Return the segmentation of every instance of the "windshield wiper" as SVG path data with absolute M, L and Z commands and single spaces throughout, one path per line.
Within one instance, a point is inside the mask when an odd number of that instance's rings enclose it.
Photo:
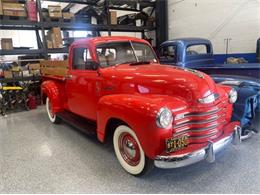
M 137 65 L 150 64 L 152 62 L 148 61 L 138 61 L 140 62 L 135 62 L 129 64 L 131 65 Z

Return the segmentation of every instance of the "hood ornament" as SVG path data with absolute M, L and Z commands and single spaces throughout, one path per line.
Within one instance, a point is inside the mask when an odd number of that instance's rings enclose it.
M 203 79 L 204 77 L 204 75 L 200 72 L 196 70 L 187 68 L 184 68 L 184 70 L 193 74 L 197 76 L 198 77 Z

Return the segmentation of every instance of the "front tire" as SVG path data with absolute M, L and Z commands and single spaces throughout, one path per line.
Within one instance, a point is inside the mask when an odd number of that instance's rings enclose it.
M 138 176 L 143 175 L 153 168 L 153 161 L 149 159 L 145 156 L 144 152 L 136 135 L 132 129 L 127 126 L 123 125 L 121 125 L 116 128 L 114 133 L 113 140 L 114 150 L 118 160 L 122 167 L 129 173 L 135 176 Z
M 61 121 L 61 119 L 56 116 L 57 115 L 53 113 L 52 110 L 52 105 L 50 100 L 49 97 L 47 97 L 46 102 L 46 109 L 48 116 L 49 120 L 53 123 L 55 124 L 59 124 Z

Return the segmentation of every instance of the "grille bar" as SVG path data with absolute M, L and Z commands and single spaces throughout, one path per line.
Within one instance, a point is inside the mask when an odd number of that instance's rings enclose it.
M 226 121 L 225 117 L 226 117 L 227 106 L 224 101 L 219 103 L 211 108 L 212 109 L 208 108 L 207 107 L 204 113 L 202 107 L 199 112 L 186 112 L 183 116 L 183 117 L 173 122 L 174 137 L 175 136 L 179 136 L 185 134 L 189 136 L 189 138 L 196 142 L 199 142 L 218 135 Z
M 223 109 L 217 108 L 216 108 L 212 110 L 207 112 L 199 113 L 190 113 L 185 115 L 185 117 L 193 117 L 196 116 L 194 117 L 199 116 L 205 116 L 218 113 L 218 112 L 222 110 Z
M 204 120 L 190 120 L 186 121 L 183 123 L 178 124 L 173 126 L 175 128 L 179 128 L 186 125 L 201 124 L 210 123 L 215 121 L 221 117 L 221 115 L 216 115 L 212 116 L 210 119 Z

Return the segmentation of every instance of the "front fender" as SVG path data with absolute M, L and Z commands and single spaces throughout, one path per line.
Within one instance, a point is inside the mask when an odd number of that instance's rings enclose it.
M 135 132 L 146 155 L 151 158 L 154 158 L 156 154 L 161 153 L 165 148 L 165 139 L 172 136 L 172 128 L 166 129 L 161 129 L 157 127 L 156 122 L 156 117 L 159 110 L 163 107 L 167 107 L 172 110 L 173 114 L 177 110 L 181 108 L 186 109 L 187 105 L 182 99 L 167 96 L 155 95 L 138 95 L 120 94 L 118 95 L 111 95 L 105 96 L 101 98 L 98 104 L 97 123 L 97 131 L 99 140 L 103 142 L 105 138 L 106 132 L 106 126 L 110 118 L 114 118 L 119 119 L 123 121 L 129 125 Z
M 63 111 L 63 102 L 64 96 L 62 92 L 61 91 L 61 87 L 59 83 L 51 80 L 46 80 L 48 81 L 44 81 L 41 85 L 41 92 L 42 96 L 47 96 L 50 100 L 52 104 L 52 112 L 55 113 Z

